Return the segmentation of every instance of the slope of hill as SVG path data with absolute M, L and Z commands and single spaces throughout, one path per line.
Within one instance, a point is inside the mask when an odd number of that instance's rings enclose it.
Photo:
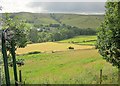
M 56 21 L 51 18 L 49 14 L 42 13 L 38 14 L 40 13 L 16 13 L 18 14 L 14 14 L 17 15 L 19 17 L 28 21 L 28 23 L 37 24 L 45 24 L 58 23 Z
M 27 22 L 31 23 L 32 24 L 40 25 L 43 24 L 43 25 L 46 24 L 56 24 L 60 23 L 68 25 L 75 26 L 81 28 L 94 28 L 98 27 L 101 21 L 103 20 L 104 16 L 102 15 L 89 15 L 73 14 L 66 14 L 62 13 L 64 14 L 56 13 L 30 13 L 23 12 L 19 13 L 16 13 L 12 14 L 11 13 L 12 17 L 16 15 L 17 15 L 21 18 L 27 20 Z
M 77 15 L 73 14 L 68 14 L 70 15 L 65 15 L 61 18 L 61 22 L 65 23 L 66 24 L 78 27 L 85 28 L 97 28 L 100 24 L 102 20 L 103 22 L 103 18 L 105 18 L 101 15 L 81 15 L 75 14 Z

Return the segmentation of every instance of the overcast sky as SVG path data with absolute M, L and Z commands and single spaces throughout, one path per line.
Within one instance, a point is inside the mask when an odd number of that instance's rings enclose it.
M 105 1 L 107 0 L 0 0 L 0 6 L 2 6 L 2 11 L 0 11 L 1 12 L 27 12 L 42 13 L 49 13 L 47 12 L 52 13 L 50 12 L 55 13 L 53 12 L 57 13 L 55 12 L 60 13 L 104 13 L 105 9 L 104 7 L 105 5 Z

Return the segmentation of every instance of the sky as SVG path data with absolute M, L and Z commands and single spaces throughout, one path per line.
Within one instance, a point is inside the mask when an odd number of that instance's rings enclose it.
M 0 0 L 0 6 L 2 6 L 2 12 L 0 9 L 0 12 L 4 13 L 5 12 L 25 12 L 40 13 L 104 13 L 105 9 L 104 7 L 105 5 L 106 0 Z

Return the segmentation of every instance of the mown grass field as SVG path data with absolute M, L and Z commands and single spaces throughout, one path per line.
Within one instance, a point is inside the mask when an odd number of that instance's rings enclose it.
M 64 51 L 68 51 L 69 49 L 67 48 L 71 47 L 69 46 L 74 47 L 74 50 L 81 49 L 90 49 L 94 47 L 95 46 L 89 46 L 77 45 L 68 43 L 64 43 L 50 42 L 46 42 L 44 43 L 40 43 L 32 44 L 28 44 L 25 48 L 21 48 L 17 49 L 16 53 L 19 54 L 25 54 L 31 52 L 37 51 L 42 52 L 51 52 Z
M 78 36 L 68 39 L 60 41 L 60 42 L 67 43 L 71 43 L 85 45 L 95 45 L 96 44 L 97 36 Z
M 21 56 L 17 56 L 17 59 L 21 59 L 21 58 L 25 60 L 25 65 L 21 67 L 18 67 L 18 71 L 20 68 L 22 71 L 23 81 L 25 81 L 28 85 L 28 83 L 31 84 L 98 84 L 100 80 L 99 77 L 99 73 L 101 68 L 103 71 L 103 84 L 116 84 L 117 82 L 117 68 L 114 67 L 101 58 L 101 57 L 95 49 L 84 49 L 82 50 L 73 50 L 60 52 L 50 53 L 46 53 L 27 55 Z M 11 76 L 13 76 L 13 74 L 11 71 Z M 12 71 L 12 68 L 9 70 Z M 14 79 L 10 80 L 13 81 L 13 80 Z

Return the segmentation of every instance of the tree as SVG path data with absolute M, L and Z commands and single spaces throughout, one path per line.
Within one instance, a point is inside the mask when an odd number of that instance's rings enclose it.
M 106 59 L 106 61 L 110 62 L 112 65 L 117 67 L 119 71 L 118 74 L 119 86 L 120 84 L 120 1 L 115 1 L 117 2 L 106 2 L 106 10 L 104 22 L 102 22 L 102 23 L 98 29 L 97 40 L 97 48 L 99 49 L 99 53 L 103 56 L 104 59 Z
M 37 29 L 31 29 L 29 33 L 29 38 L 32 43 L 37 43 L 38 41 L 38 33 Z
M 14 42 L 15 47 L 18 48 L 18 47 L 21 48 L 26 46 L 27 44 L 27 39 L 28 29 L 29 31 L 28 26 L 30 28 L 26 22 L 25 24 L 25 20 L 22 20 L 20 19 L 16 16 L 13 17 L 6 13 L 3 15 L 2 22 L 2 30 L 5 30 L 3 31 L 7 30 L 6 31 L 7 36 L 8 34 L 9 36 L 6 37 L 7 41 L 9 41 L 13 40 Z M 10 46 L 8 42 L 6 43 L 7 45 L 8 51 L 10 47 Z M 10 37 L 10 36 L 11 33 L 12 37 Z
M 9 51 L 10 55 L 9 53 L 9 56 L 12 56 L 12 60 L 13 68 L 14 73 L 15 85 L 18 86 L 17 80 L 18 82 L 17 71 L 16 60 L 15 51 L 17 47 L 25 47 L 27 42 L 26 32 L 27 32 L 25 28 L 26 26 L 25 21 L 19 19 L 14 17 L 10 18 L 11 17 L 7 14 L 5 14 L 5 15 L 2 19 L 2 27 L 3 25 L 2 30 L 3 28 L 2 35 L 2 51 L 4 63 L 4 68 L 6 80 L 6 84 L 9 85 L 10 85 L 9 69 L 8 66 L 8 58 L 7 58 L 8 56 L 6 51 Z

